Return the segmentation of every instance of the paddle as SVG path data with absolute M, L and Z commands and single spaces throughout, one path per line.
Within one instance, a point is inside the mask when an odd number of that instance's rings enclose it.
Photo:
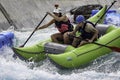
M 120 48 L 112 46 L 108 46 L 106 45 L 94 42 L 91 42 L 94 44 L 106 47 L 112 50 L 113 51 L 120 52 Z M 86 54 L 88 53 L 83 53 L 76 56 L 80 56 Z
M 114 51 L 120 52 L 120 48 L 112 46 L 108 46 L 101 44 L 93 42 L 95 44 L 109 48 Z M 114 1 L 114 2 L 113 1 L 109 7 L 105 12 L 100 18 L 100 19 L 97 19 L 99 20 L 95 23 L 95 27 L 97 24 L 103 16 L 107 13 L 109 9 L 113 6 L 115 2 L 116 2 L 118 1 Z
M 118 47 L 113 46 L 109 46 L 102 44 L 94 42 L 91 42 L 97 45 L 103 46 L 108 48 L 112 50 L 113 51 L 120 52 L 120 48 Z M 85 40 L 85 41 L 89 42 L 86 40 Z M 75 37 L 78 38 L 80 37 Z
M 95 27 L 99 21 L 100 21 L 103 16 L 104 18 L 104 16 L 108 11 L 114 4 L 114 3 L 118 1 L 113 1 L 115 2 L 112 2 L 108 9 L 104 12 L 104 13 L 98 20 L 95 24 Z
M 48 14 L 46 13 L 42 20 L 40 22 L 36 27 L 29 37 L 27 39 L 24 44 L 19 47 L 24 47 L 25 45 L 31 37 L 33 34 L 37 29 L 46 17 Z
M 102 44 L 94 42 L 93 43 L 95 44 L 106 47 L 114 51 L 119 52 L 120 52 L 120 48 L 118 47 L 113 46 L 109 46 Z

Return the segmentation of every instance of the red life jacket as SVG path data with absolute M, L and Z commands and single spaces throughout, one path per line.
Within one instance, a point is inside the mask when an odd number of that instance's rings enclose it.
M 69 20 L 67 22 L 59 21 L 61 22 L 55 21 L 55 25 L 59 32 L 64 33 L 68 31 L 73 31 L 73 27 Z

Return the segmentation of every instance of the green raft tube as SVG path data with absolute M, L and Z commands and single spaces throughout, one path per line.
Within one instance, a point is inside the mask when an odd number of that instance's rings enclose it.
M 55 43 L 51 42 L 51 39 L 48 39 L 48 40 L 41 42 L 38 43 L 31 46 L 29 46 L 21 48 L 14 47 L 12 48 L 16 55 L 20 58 L 24 60 L 35 61 L 39 62 L 40 61 L 46 59 L 46 57 L 49 57 L 51 60 L 52 61 L 61 66 L 67 68 L 76 68 L 82 65 L 86 64 L 100 56 L 110 53 L 112 50 L 108 48 L 107 47 L 92 43 L 84 45 L 78 48 L 75 48 L 70 45 L 67 45 Z M 96 43 L 103 44 L 109 46 L 113 46 L 120 47 L 119 42 L 120 44 L 120 29 L 115 27 L 116 26 L 112 26 L 100 24 L 95 27 L 99 30 L 101 36 L 96 42 Z M 89 18 L 88 21 L 94 22 L 94 23 L 103 15 L 106 10 L 106 6 L 105 6 L 95 15 L 94 16 Z M 99 23 L 102 23 L 104 19 L 104 16 L 100 21 Z

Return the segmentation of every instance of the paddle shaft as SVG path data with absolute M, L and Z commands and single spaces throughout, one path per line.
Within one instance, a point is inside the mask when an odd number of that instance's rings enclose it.
M 111 49 L 113 51 L 120 52 L 120 48 L 119 47 L 109 46 L 102 44 L 94 42 L 92 43 L 98 45 Z M 78 57 L 82 55 L 87 54 L 87 52 L 84 52 L 84 53 L 77 55 L 76 53 L 77 57 Z M 98 49 L 97 47 L 96 49 Z M 91 51 L 92 51 L 92 50 L 91 49 Z M 88 50 L 88 52 L 89 52 L 89 51 Z
M 102 44 L 94 42 L 92 42 L 92 43 L 105 47 L 109 48 L 114 51 L 119 52 L 120 52 L 120 48 L 118 47 L 113 46 L 109 46 Z M 73 36 L 76 38 L 80 38 L 79 39 L 81 38 Z M 84 41 L 89 42 L 87 40 Z
M 46 13 L 42 20 L 40 22 L 36 27 L 29 37 L 27 39 L 23 45 L 19 47 L 24 47 L 25 45 L 34 33 L 41 24 L 48 14 Z
M 92 43 L 102 46 L 109 48 L 114 51 L 119 52 L 120 52 L 120 48 L 118 47 L 113 46 L 109 46 L 102 44 L 94 42 Z
M 114 4 L 114 3 L 118 1 L 113 1 L 115 2 L 112 2 L 108 9 L 107 9 L 104 13 L 98 20 L 95 24 L 96 27 L 97 23 L 101 20 L 101 18 L 105 17 L 104 16 L 108 11 Z
M 93 43 L 101 46 L 106 47 L 114 51 L 119 52 L 120 52 L 120 48 L 118 47 L 113 46 L 109 46 L 102 44 L 94 42 L 91 43 Z M 81 38 L 78 37 L 72 36 L 79 39 Z M 89 42 L 87 40 L 84 41 Z M 82 54 L 81 53 L 81 55 L 82 55 Z
M 113 47 L 109 46 L 102 44 L 94 42 L 93 43 L 95 44 L 106 47 L 112 49 L 112 48 Z

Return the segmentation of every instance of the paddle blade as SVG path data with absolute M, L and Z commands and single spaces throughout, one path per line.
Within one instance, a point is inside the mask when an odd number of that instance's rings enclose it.
M 113 50 L 113 51 L 120 52 L 120 48 L 118 47 L 108 47 Z
M 18 46 L 20 47 L 24 47 L 24 45 L 20 45 L 22 46 Z

